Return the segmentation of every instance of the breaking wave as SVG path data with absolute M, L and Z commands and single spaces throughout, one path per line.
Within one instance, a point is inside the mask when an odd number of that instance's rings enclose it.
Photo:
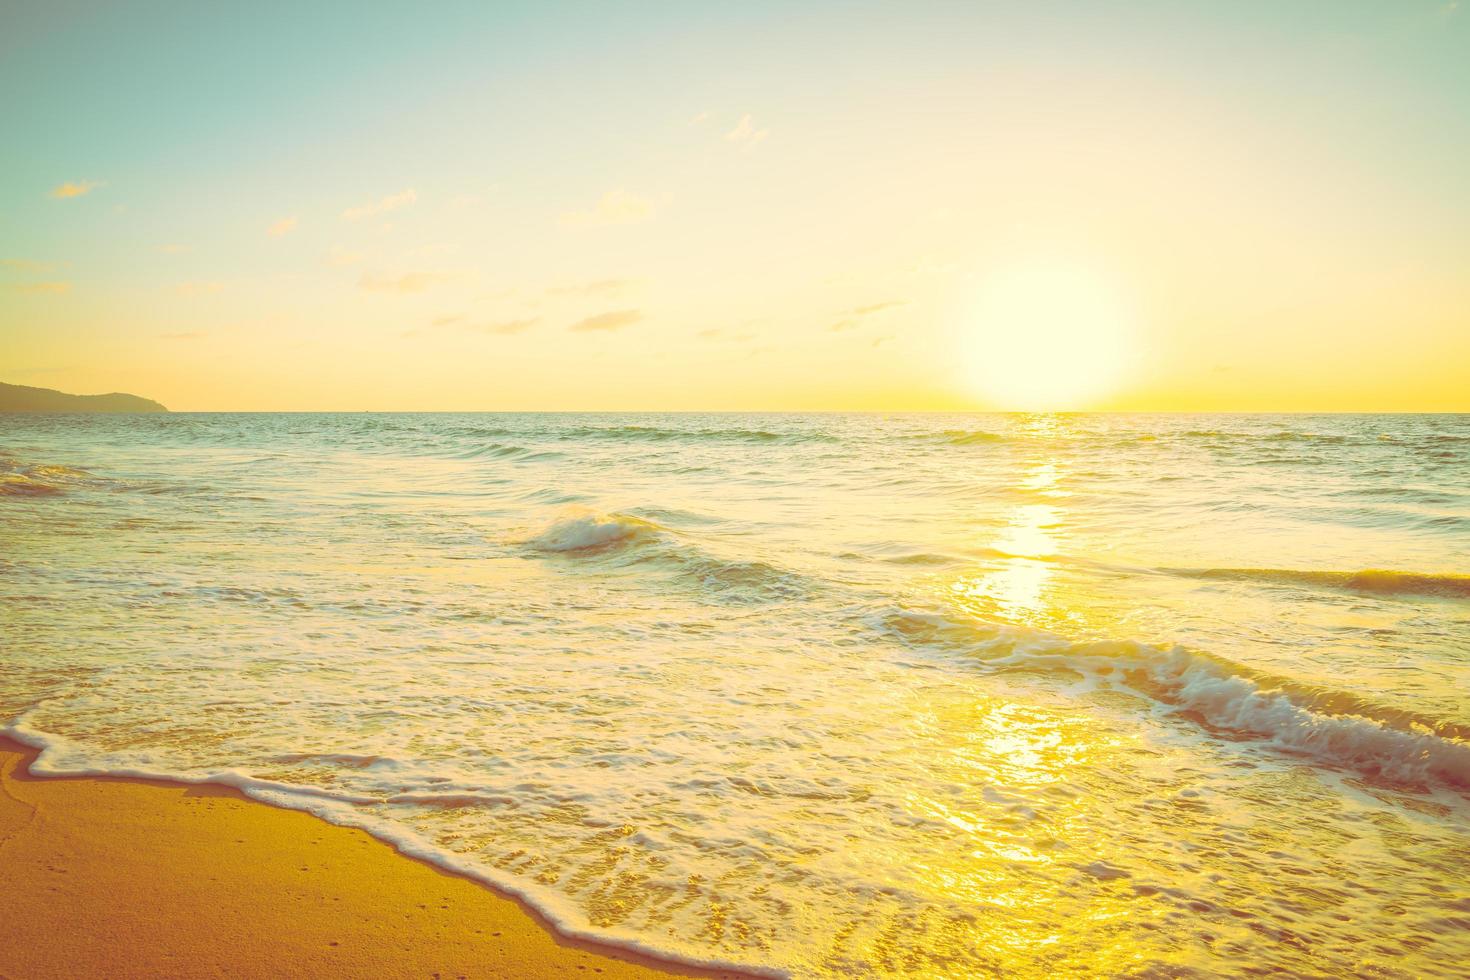
M 574 552 L 605 548 L 610 545 L 626 543 L 636 540 L 649 540 L 664 530 L 657 525 L 631 516 L 587 514 L 561 519 L 526 543 L 535 550 L 550 552 Z
M 58 495 L 75 485 L 97 482 L 97 478 L 86 471 L 59 465 L 40 465 L 24 466 L 9 458 L 0 457 L 0 496 L 36 497 Z
M 907 642 L 962 650 L 977 657 L 991 670 L 1041 670 L 1079 674 L 1090 685 L 1142 695 L 1158 706 L 1211 730 L 1390 783 L 1422 787 L 1437 782 L 1462 791 L 1470 790 L 1470 726 L 1376 704 L 1350 692 L 1313 687 L 1252 669 L 1216 656 L 1178 646 L 1166 648 L 1129 640 L 1074 642 L 1052 633 L 967 622 L 939 614 L 900 610 L 881 617 L 881 626 Z
M 679 578 L 711 597 L 727 601 L 768 601 L 791 598 L 810 590 L 806 578 L 765 561 L 723 556 L 663 525 L 626 514 L 589 513 L 563 518 L 526 542 L 527 547 L 536 552 L 584 557 L 605 563 L 610 568 L 638 568 Z

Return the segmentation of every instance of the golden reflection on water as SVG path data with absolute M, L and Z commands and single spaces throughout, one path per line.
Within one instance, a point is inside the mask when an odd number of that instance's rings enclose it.
M 1022 625 L 1049 626 L 1056 620 L 1050 593 L 1054 587 L 1053 558 L 1061 551 L 1066 535 L 1065 526 L 1066 514 L 1062 501 L 1069 495 L 1062 485 L 1065 473 L 1062 463 L 1050 456 L 1031 460 L 1015 487 L 1023 501 L 1011 509 L 1000 532 L 984 546 L 996 555 L 991 568 L 959 578 L 950 585 L 951 592 L 971 613 Z M 1037 436 L 1055 436 L 1061 422 L 1056 416 L 1039 416 L 1029 421 L 1028 432 Z
M 952 827 L 951 846 L 910 863 L 921 891 L 976 910 L 963 929 L 972 950 L 981 949 L 997 975 L 1036 976 L 1078 972 L 1071 958 L 1085 949 L 1085 972 L 1096 976 L 1124 971 L 1139 953 L 1113 936 L 1119 918 L 1141 914 L 1130 888 L 1086 870 L 1123 861 L 1109 841 L 1098 835 L 1091 799 L 1075 788 L 1087 773 L 1126 765 L 1119 753 L 1127 749 L 1115 732 L 1081 715 L 997 697 L 925 706 L 923 727 L 940 741 L 924 762 L 949 786 L 963 788 L 952 795 L 911 792 L 905 802 L 910 815 Z M 974 975 L 949 972 L 937 963 L 929 965 L 926 976 Z

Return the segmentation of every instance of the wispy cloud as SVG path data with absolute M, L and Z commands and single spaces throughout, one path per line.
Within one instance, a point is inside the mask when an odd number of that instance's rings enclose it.
M 335 268 L 345 268 L 362 261 L 365 257 L 363 253 L 349 250 L 335 245 L 329 252 L 326 260 L 329 265 Z
M 634 280 L 620 279 L 605 279 L 551 287 L 544 292 L 550 297 L 607 297 L 620 295 L 635 284 Z
M 568 330 L 576 332 L 616 331 L 637 322 L 642 319 L 641 311 L 634 309 L 628 309 L 606 312 L 585 318 L 571 325 Z
M 186 296 L 210 294 L 220 292 L 224 287 L 222 283 L 209 281 L 191 281 L 178 284 L 174 289 L 177 294 Z
M 696 126 L 708 120 L 711 114 L 707 111 L 701 111 L 689 119 L 686 125 L 691 127 Z
M 440 327 L 454 324 L 463 320 L 463 315 L 443 315 L 436 317 L 431 321 L 431 326 Z
M 415 189 L 409 188 L 396 194 L 388 195 L 375 202 L 371 202 L 344 210 L 341 217 L 346 220 L 356 220 L 392 211 L 412 204 L 417 201 L 417 195 Z
M 864 305 L 854 308 L 843 314 L 842 318 L 832 324 L 828 329 L 834 332 L 841 332 L 853 329 L 861 325 L 863 319 L 903 305 L 905 301 L 891 300 Z
M 757 128 L 753 121 L 751 114 L 745 113 L 740 119 L 736 126 L 724 135 L 725 140 L 747 148 L 752 148 L 767 138 L 769 131 L 765 129 Z
M 892 300 L 880 302 L 858 307 L 850 311 L 849 315 L 861 317 L 866 316 L 904 305 L 903 301 Z
M 559 220 L 562 225 L 569 227 L 590 227 L 631 223 L 644 220 L 651 216 L 657 207 L 653 201 L 619 188 L 605 193 L 592 210 L 563 212 Z
M 0 265 L 23 273 L 34 274 L 44 273 L 56 268 L 56 263 L 14 258 L 0 259 Z
M 393 293 L 418 293 L 455 278 L 454 274 L 442 272 L 411 272 L 398 275 L 393 275 L 378 273 L 364 274 L 359 281 L 360 287 L 367 291 Z
M 72 283 L 68 281 L 43 281 L 30 283 L 17 284 L 15 288 L 21 292 L 33 294 L 64 294 L 70 291 Z
M 183 244 L 171 243 L 157 246 L 157 250 L 162 253 L 167 254 L 182 254 L 191 251 L 191 246 Z
M 498 335 L 510 335 L 523 332 L 539 322 L 539 318 L 524 318 L 497 322 L 476 326 L 469 328 L 482 333 Z
M 709 340 L 725 340 L 735 342 L 742 342 L 751 340 L 755 338 L 755 334 L 748 331 L 740 331 L 724 328 L 707 328 L 696 332 L 698 337 Z
M 267 234 L 273 237 L 281 237 L 288 234 L 294 230 L 298 223 L 298 219 L 294 216 L 279 219 L 268 227 Z
M 69 199 L 83 196 L 104 185 L 104 182 L 83 180 L 75 182 L 65 182 L 52 189 L 49 193 L 52 198 L 59 199 Z

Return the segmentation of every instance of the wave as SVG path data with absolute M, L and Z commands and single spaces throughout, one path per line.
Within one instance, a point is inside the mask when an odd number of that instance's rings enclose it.
M 1342 571 L 1247 568 L 1172 569 L 1161 570 L 1178 576 L 1201 579 L 1308 585 L 1387 595 L 1423 595 L 1456 598 L 1470 598 L 1470 575 L 1447 573 L 1427 573 L 1374 569 L 1352 572 Z
M 657 947 L 626 930 L 602 931 L 576 924 L 581 914 L 549 890 L 500 870 L 477 865 L 406 828 L 363 811 L 373 805 L 432 805 L 436 806 L 501 805 L 501 798 L 477 793 L 421 795 L 401 794 L 382 798 L 257 778 L 233 769 L 202 774 L 123 767 L 64 767 L 49 758 L 71 744 L 70 740 L 35 730 L 19 720 L 0 728 L 0 736 L 38 751 L 26 770 L 37 777 L 80 777 L 133 779 L 189 785 L 216 785 L 234 788 L 246 796 L 264 804 L 307 812 L 330 824 L 362 830 L 406 856 L 475 881 L 523 901 L 538 912 L 551 931 L 571 939 L 622 949 L 667 963 L 711 971 L 729 971 L 753 977 L 787 978 L 788 972 L 774 968 L 678 954 Z
M 10 458 L 0 458 L 0 496 L 38 497 L 60 495 L 73 486 L 100 482 L 98 478 L 87 471 L 61 465 L 45 464 L 23 466 Z
M 630 568 L 634 567 L 683 579 L 709 597 L 740 601 L 768 601 L 791 598 L 808 591 L 808 582 L 801 576 L 764 561 L 720 556 L 663 525 L 627 514 L 605 514 L 587 513 L 560 519 L 524 544 L 534 551 L 593 559 L 606 567 Z
M 908 437 L 910 439 L 941 443 L 951 445 L 967 445 L 997 443 L 1011 441 L 1012 437 L 999 433 L 983 430 L 950 429 L 937 432 L 916 434 Z
M 659 525 L 630 516 L 587 514 L 560 520 L 527 542 L 528 546 L 536 550 L 548 552 L 572 552 L 602 549 L 614 544 L 623 544 L 639 539 L 650 539 L 663 530 Z
M 1048 632 L 967 621 L 940 614 L 898 609 L 880 617 L 879 626 L 908 643 L 959 649 L 979 658 L 989 670 L 1044 670 L 1081 675 L 1090 685 L 1142 695 L 1158 706 L 1209 730 L 1395 784 L 1424 787 L 1436 782 L 1470 792 L 1470 726 L 1377 704 L 1351 692 L 1311 686 L 1258 671 L 1210 654 L 1178 646 L 1166 648 L 1129 640 L 1076 642 Z
M 763 444 L 784 444 L 813 442 L 824 443 L 841 442 L 840 438 L 830 433 L 814 430 L 781 432 L 759 429 L 713 427 L 698 429 L 686 429 L 636 425 L 615 426 L 586 426 L 557 430 L 548 433 L 564 440 L 587 439 L 605 439 L 661 442 L 666 441 L 727 442 Z

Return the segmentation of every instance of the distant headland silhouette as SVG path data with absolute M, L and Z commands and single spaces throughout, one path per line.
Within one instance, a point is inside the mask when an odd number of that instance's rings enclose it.
M 169 411 L 166 407 L 155 401 L 130 394 L 114 393 L 91 395 L 70 394 L 55 390 L 28 386 L 0 383 L 0 412 L 67 413 L 163 413 Z

